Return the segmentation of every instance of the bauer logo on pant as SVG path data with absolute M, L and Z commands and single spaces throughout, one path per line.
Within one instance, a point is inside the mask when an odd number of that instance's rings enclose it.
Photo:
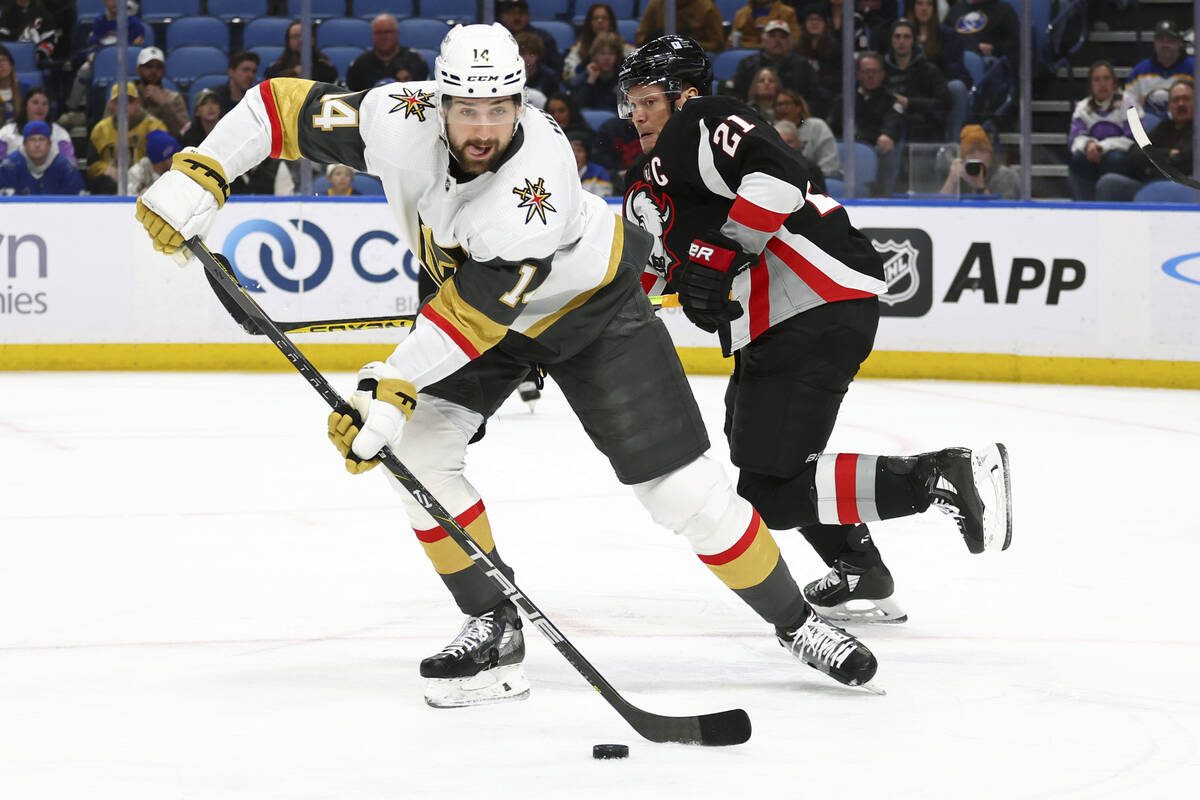
M 862 229 L 864 234 L 884 259 L 884 278 L 888 287 L 887 292 L 880 296 L 880 314 L 886 316 L 924 316 L 932 307 L 932 241 L 925 231 L 918 229 Z

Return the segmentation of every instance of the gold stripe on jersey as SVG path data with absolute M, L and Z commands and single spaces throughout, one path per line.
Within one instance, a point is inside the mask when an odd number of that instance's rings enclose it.
M 584 304 L 597 292 L 609 284 L 615 277 L 623 250 L 624 242 L 624 228 L 623 221 L 619 218 L 615 220 L 612 246 L 610 252 L 610 260 L 604 277 L 596 286 L 578 295 L 556 311 L 543 318 L 526 329 L 523 334 L 531 338 L 535 338 L 542 333 L 568 313 L 578 308 Z
M 491 319 L 464 300 L 459 293 L 454 280 L 446 280 L 432 300 L 428 303 L 428 307 L 448 323 L 474 347 L 477 353 L 482 353 L 497 344 L 507 333 L 507 327 Z
M 301 157 L 298 136 L 301 114 L 307 97 L 315 82 L 311 80 L 292 78 L 274 78 L 267 82 L 274 105 L 275 119 L 279 126 L 279 131 L 282 140 L 279 157 L 288 160 L 295 160 Z

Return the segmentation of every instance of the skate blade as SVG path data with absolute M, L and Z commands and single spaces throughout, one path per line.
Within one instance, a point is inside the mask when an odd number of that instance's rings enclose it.
M 425 690 L 425 703 L 435 708 L 451 708 L 466 707 L 527 699 L 530 693 L 530 687 L 520 663 L 494 668 L 466 678 L 438 678 L 428 679 Z
M 876 684 L 876 683 L 873 679 L 872 681 L 854 688 L 860 688 L 868 692 L 878 696 L 886 696 L 887 692 L 885 688 Z
M 907 615 L 893 598 L 889 597 L 880 599 L 852 599 L 840 604 L 828 607 L 810 603 L 819 614 L 829 620 L 840 623 L 859 624 L 901 624 L 907 621 Z
M 992 489 L 991 502 L 984 502 L 983 526 L 984 534 L 984 550 L 1003 551 L 1009 548 L 1012 536 L 1011 513 L 1011 481 L 1007 449 L 1002 443 L 996 443 L 980 453 L 972 453 L 973 478 L 977 486 L 990 485 Z

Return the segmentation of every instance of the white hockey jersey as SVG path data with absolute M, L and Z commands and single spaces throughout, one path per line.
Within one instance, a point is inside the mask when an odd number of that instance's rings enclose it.
M 548 364 L 567 357 L 586 345 L 638 283 L 632 268 L 619 268 L 625 228 L 602 200 L 582 191 L 570 145 L 551 117 L 528 105 L 511 144 L 492 172 L 456 179 L 447 147 L 439 135 L 434 81 L 397 83 L 350 94 L 335 86 L 297 79 L 273 79 L 257 85 L 216 127 L 197 149 L 221 162 L 230 181 L 269 156 L 293 159 L 303 156 L 324 163 L 343 163 L 379 177 L 401 232 L 426 269 L 442 286 L 388 361 L 419 388 L 448 375 L 503 339 L 506 352 Z

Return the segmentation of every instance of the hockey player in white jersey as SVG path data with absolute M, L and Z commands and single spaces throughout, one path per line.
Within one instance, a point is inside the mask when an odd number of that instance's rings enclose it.
M 683 536 L 713 573 L 776 629 L 777 638 L 796 658 L 848 685 L 866 684 L 876 673 L 876 658 L 856 639 L 811 611 L 756 510 L 736 494 L 723 469 L 705 455 L 710 443 L 666 329 L 654 315 L 638 280 L 651 250 L 651 236 L 613 214 L 602 200 L 582 191 L 569 143 L 552 118 L 524 104 L 524 65 L 512 36 L 500 26 L 455 27 L 442 43 L 434 82 L 397 83 L 355 93 L 301 79 L 272 79 L 252 89 L 197 148 L 178 154 L 170 171 L 139 199 L 137 215 L 159 250 L 172 254 L 187 237 L 205 234 L 226 197 L 228 182 L 269 156 L 344 163 L 380 177 L 391 209 L 427 271 L 441 284 L 389 358 L 363 366 L 351 403 L 357 414 L 330 414 L 329 435 L 352 474 L 368 470 L 384 444 L 395 452 L 510 578 L 513 572 L 497 554 L 483 500 L 463 474 L 466 446 L 485 421 L 526 376 L 530 362 L 544 364 L 594 443 L 657 522 Z M 400 494 L 417 538 L 468 620 L 455 640 L 420 665 L 430 705 L 457 706 L 524 697 L 529 691 L 521 666 L 525 648 L 516 609 L 407 492 Z

